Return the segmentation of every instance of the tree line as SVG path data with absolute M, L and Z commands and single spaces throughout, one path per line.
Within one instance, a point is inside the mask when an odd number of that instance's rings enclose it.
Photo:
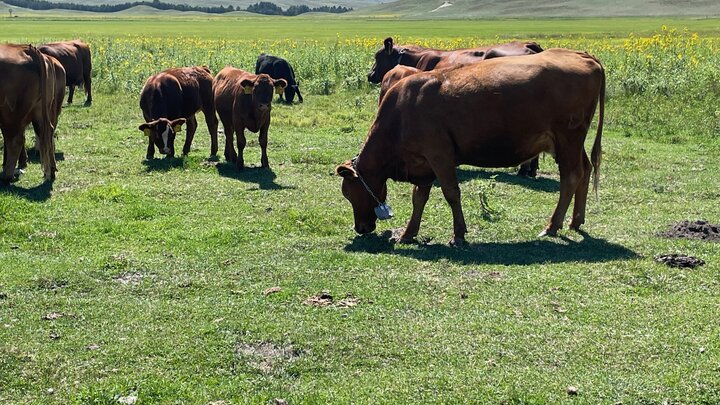
M 176 4 L 166 3 L 159 0 L 147 1 L 136 1 L 112 5 L 106 4 L 94 5 L 71 3 L 57 3 L 44 0 L 3 0 L 7 4 L 13 6 L 36 10 L 64 9 L 69 10 L 97 12 L 119 12 L 137 6 L 147 6 L 162 10 L 193 11 L 216 14 L 220 14 L 235 11 L 246 11 L 259 14 L 272 15 L 294 16 L 310 12 L 344 13 L 353 10 L 352 8 L 337 6 L 324 6 L 311 8 L 303 5 L 297 6 L 290 6 L 286 11 L 272 2 L 261 2 L 253 4 L 244 9 L 230 5 L 226 6 L 192 6 L 185 4 Z

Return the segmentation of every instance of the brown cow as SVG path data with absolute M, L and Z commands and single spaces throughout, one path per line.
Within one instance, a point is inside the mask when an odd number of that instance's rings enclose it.
M 85 104 L 87 106 L 92 105 L 92 84 L 91 73 L 92 69 L 90 49 L 88 45 L 78 40 L 56 42 L 43 45 L 39 47 L 40 51 L 57 59 L 64 67 L 66 74 L 66 84 L 69 88 L 68 104 L 71 104 L 74 96 L 75 86 L 83 86 L 87 96 Z
M 473 63 L 505 56 L 529 55 L 544 51 L 536 42 L 513 42 L 483 47 L 453 50 L 439 50 L 413 45 L 395 46 L 392 37 L 384 39 L 384 47 L 375 53 L 375 62 L 368 75 L 368 81 L 376 84 L 380 83 L 387 72 L 397 65 L 411 66 L 423 71 L 428 71 L 438 68 L 444 68 L 458 64 Z
M 160 152 L 170 157 L 174 156 L 174 140 L 182 125 L 187 123 L 186 137 L 183 149 L 183 156 L 188 154 L 198 125 L 195 115 L 198 111 L 202 110 L 205 117 L 206 124 L 211 137 L 214 141 L 211 146 L 211 155 L 215 156 L 217 152 L 217 133 L 218 121 L 216 116 L 212 93 L 212 84 L 213 78 L 208 68 L 203 66 L 176 68 L 169 69 L 148 78 L 141 92 L 140 105 L 146 122 L 140 125 L 139 129 L 148 136 L 148 146 L 146 156 L 148 160 L 153 159 L 156 145 Z
M 244 130 L 246 129 L 259 134 L 259 142 L 261 149 L 261 167 L 269 167 L 267 153 L 268 131 L 270 123 L 271 103 L 274 93 L 281 94 L 287 85 L 287 81 L 283 79 L 273 79 L 267 74 L 256 75 L 246 71 L 229 66 L 225 66 L 216 76 L 213 83 L 213 89 L 215 104 L 220 119 L 223 125 L 226 139 L 224 153 L 225 159 L 236 164 L 239 170 L 244 168 L 243 151 L 246 145 Z M 237 144 L 238 150 L 236 153 L 233 142 L 233 134 L 237 134 Z M 212 142 L 218 143 L 215 137 Z
M 53 135 L 57 126 L 65 95 L 65 90 L 66 74 L 64 69 L 57 59 L 48 55 L 44 55 L 53 63 L 55 75 L 55 91 L 54 93 L 52 107 L 49 112 L 50 116 L 50 121 L 53 128 Z M 41 123 L 34 119 L 32 122 L 35 134 L 35 142 L 36 148 L 39 144 L 39 139 L 41 135 L 42 127 Z M 20 154 L 18 166 L 19 169 L 24 169 L 27 165 L 27 154 L 24 143 Z
M 55 71 L 53 61 L 31 45 L 22 45 L 2 44 L 0 48 L 0 70 L 3 78 L 0 82 L 0 127 L 3 133 L 4 149 L 3 171 L 0 177 L 0 182 L 15 182 L 19 173 L 16 169 L 24 143 L 24 130 L 31 122 L 36 126 L 38 133 L 38 146 L 45 180 L 54 181 L 56 169 L 52 114 L 55 89 Z
M 542 52 L 543 48 L 535 42 L 513 42 L 483 47 L 453 50 L 439 50 L 413 45 L 394 46 L 392 36 L 384 39 L 384 47 L 375 53 L 375 62 L 368 76 L 368 80 L 373 83 L 380 83 L 388 72 L 395 67 L 400 65 L 413 67 L 421 71 L 426 71 L 453 66 L 459 64 L 474 63 L 500 57 L 526 55 Z M 534 157 L 527 162 L 523 162 L 518 172 L 520 176 L 536 177 L 539 166 L 539 157 Z M 387 88 L 403 77 L 410 75 L 410 70 L 404 70 L 400 76 L 395 73 L 396 79 L 390 78 Z M 381 99 L 384 94 L 381 88 Z
M 481 63 L 420 73 L 404 79 L 391 88 L 385 96 L 359 156 L 336 167 L 337 174 L 343 177 L 342 192 L 353 206 L 355 229 L 358 233 L 373 232 L 378 217 L 372 208 L 385 202 L 387 192 L 386 179 L 413 183 L 413 212 L 400 241 L 410 241 L 418 234 L 423 210 L 429 196 L 433 181 L 437 179 L 453 214 L 454 235 L 451 244 L 463 243 L 466 230 L 455 167 L 462 164 L 486 167 L 506 167 L 523 161 L 542 152 L 552 153 L 558 163 L 560 174 L 560 197 L 556 208 L 542 235 L 555 235 L 562 226 L 566 212 L 574 194 L 575 202 L 570 228 L 577 229 L 584 223 L 586 202 L 590 176 L 594 166 L 596 188 L 600 163 L 602 126 L 604 111 L 605 77 L 604 70 L 598 60 L 589 54 L 563 49 L 553 49 L 535 55 L 500 58 Z M 598 103 L 600 107 L 597 133 L 592 152 L 592 167 L 584 148 L 584 141 Z
M 382 80 L 380 94 L 378 103 L 381 103 L 385 95 L 389 89 L 391 87 L 400 80 L 404 78 L 423 71 L 413 67 L 402 65 L 397 65 L 394 67 L 385 74 Z

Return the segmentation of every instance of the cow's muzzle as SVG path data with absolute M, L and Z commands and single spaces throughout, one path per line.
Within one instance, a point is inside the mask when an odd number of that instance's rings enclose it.
M 355 231 L 359 234 L 365 234 L 370 233 L 374 231 L 376 227 L 375 223 L 364 223 L 360 224 L 356 224 L 355 227 Z

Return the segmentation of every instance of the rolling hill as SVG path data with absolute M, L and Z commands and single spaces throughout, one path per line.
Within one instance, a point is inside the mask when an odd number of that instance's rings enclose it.
M 376 17 L 410 19 L 465 19 L 488 18 L 539 17 L 566 17 L 571 18 L 594 17 L 651 16 L 696 16 L 701 17 L 720 16 L 720 1 L 702 0 L 683 1 L 679 0 L 588 0 L 566 1 L 538 0 L 399 0 L 395 1 L 379 0 L 269 0 L 285 9 L 293 5 L 306 5 L 311 7 L 326 6 L 339 6 L 352 7 L 355 11 L 343 15 L 347 17 Z M 231 6 L 244 8 L 261 0 L 162 0 L 168 3 L 208 6 Z M 133 0 L 51 0 L 49 1 L 83 4 L 115 4 L 126 3 Z M 161 12 L 150 7 L 141 7 L 126 11 L 130 14 L 153 14 Z M 0 12 L 5 13 L 10 6 L 0 1 Z M 11 7 L 19 12 L 27 10 Z
M 691 1 L 673 0 L 589 0 L 567 1 L 537 0 L 399 0 L 393 2 L 372 6 L 358 10 L 354 13 L 365 15 L 380 15 L 389 17 L 410 18 L 488 18 L 511 17 L 591 17 L 614 16 L 715 16 L 720 15 L 720 1 L 696 0 Z

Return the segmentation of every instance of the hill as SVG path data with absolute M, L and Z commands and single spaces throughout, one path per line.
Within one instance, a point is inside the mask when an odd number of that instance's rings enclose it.
M 218 6 L 222 6 L 226 7 L 230 5 L 234 7 L 246 8 L 250 5 L 263 1 L 269 1 L 276 4 L 284 9 L 294 5 L 306 5 L 312 8 L 322 6 L 340 6 L 351 7 L 355 9 L 381 4 L 383 0 L 338 0 L 334 1 L 320 0 L 161 0 L 166 3 L 185 4 L 192 6 L 207 6 L 211 7 Z M 58 3 L 73 3 L 87 5 L 95 5 L 104 4 L 113 5 L 131 2 L 134 0 L 47 0 Z
M 355 11 L 355 15 L 380 16 L 407 18 L 490 18 L 513 17 L 590 17 L 613 16 L 715 16 L 720 15 L 720 2 L 703 0 L 686 1 L 678 0 L 589 0 L 567 1 L 535 0 L 515 0 L 511 1 L 495 0 L 400 0 L 389 3 L 372 6 Z

